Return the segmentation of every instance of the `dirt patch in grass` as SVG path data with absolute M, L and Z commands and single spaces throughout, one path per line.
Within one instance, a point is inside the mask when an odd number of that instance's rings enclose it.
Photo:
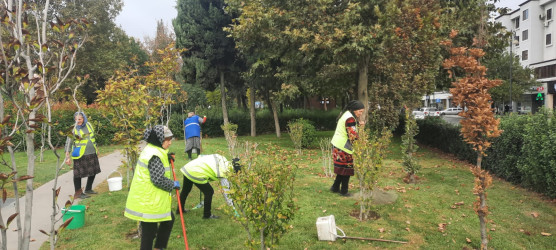
M 373 220 L 377 220 L 381 218 L 381 217 L 378 213 L 374 211 L 370 211 L 368 216 L 367 219 L 363 218 L 362 221 Z M 355 209 L 357 210 L 352 210 L 349 215 L 359 220 L 360 210 L 359 210 Z

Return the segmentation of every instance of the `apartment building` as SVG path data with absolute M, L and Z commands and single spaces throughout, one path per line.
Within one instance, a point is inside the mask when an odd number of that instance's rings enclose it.
M 521 3 L 518 9 L 507 14 L 496 17 L 495 20 L 514 33 L 514 38 L 512 43 L 508 42 L 508 48 L 514 55 L 519 56 L 521 65 L 527 67 L 534 69 L 537 79 L 538 84 L 527 93 L 523 95 L 522 99 L 517 101 L 522 108 L 529 108 L 534 112 L 541 106 L 545 106 L 549 108 L 556 108 L 556 22 L 556 0 L 529 0 Z

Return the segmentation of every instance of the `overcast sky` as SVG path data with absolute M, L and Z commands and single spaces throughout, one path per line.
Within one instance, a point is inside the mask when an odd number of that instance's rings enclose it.
M 507 7 L 513 10 L 515 10 L 519 7 L 519 3 L 520 4 L 526 1 L 527 0 L 502 0 L 496 3 L 497 8 L 498 7 Z
M 171 21 L 177 16 L 176 5 L 177 0 L 123 0 L 124 5 L 120 14 L 116 19 L 116 24 L 120 25 L 126 33 L 128 35 L 142 40 L 143 42 L 145 36 L 153 38 L 155 37 L 157 21 L 162 19 L 164 23 L 173 34 L 173 28 Z

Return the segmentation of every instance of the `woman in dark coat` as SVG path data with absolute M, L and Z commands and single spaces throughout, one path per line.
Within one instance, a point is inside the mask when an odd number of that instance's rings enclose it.
M 353 161 L 353 149 L 352 145 L 354 140 L 358 139 L 357 125 L 364 125 L 364 121 L 358 121 L 359 117 L 364 113 L 364 105 L 359 101 L 355 100 L 349 102 L 340 115 L 334 135 L 331 142 L 333 146 L 332 154 L 334 165 L 334 172 L 336 176 L 335 180 L 330 190 L 335 193 L 339 193 L 343 196 L 350 196 L 348 189 L 350 176 L 354 176 Z

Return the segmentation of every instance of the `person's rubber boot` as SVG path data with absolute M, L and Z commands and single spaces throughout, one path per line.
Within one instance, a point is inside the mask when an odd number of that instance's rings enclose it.
M 98 193 L 92 190 L 85 190 L 84 193 L 88 195 L 91 194 L 98 194 Z
M 184 214 L 189 212 L 189 210 L 185 209 L 183 209 L 182 213 Z M 180 214 L 179 207 L 176 211 L 176 214 L 179 215 Z
M 349 193 L 340 193 L 340 196 L 346 197 L 350 197 L 353 196 Z
M 203 219 L 218 219 L 221 217 L 214 215 L 212 215 L 208 217 L 203 217 Z

